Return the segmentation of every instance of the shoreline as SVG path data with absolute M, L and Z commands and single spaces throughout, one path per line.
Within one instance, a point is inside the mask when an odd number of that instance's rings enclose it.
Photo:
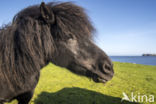
M 144 54 L 141 56 L 156 56 L 156 54 Z

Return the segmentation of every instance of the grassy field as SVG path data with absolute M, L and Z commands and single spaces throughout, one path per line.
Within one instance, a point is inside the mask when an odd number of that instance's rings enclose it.
M 137 95 L 154 95 L 156 98 L 156 66 L 139 65 L 137 64 L 124 63 L 114 62 L 114 65 L 115 75 L 112 80 L 105 84 L 99 83 L 95 83 L 91 80 L 85 77 L 79 76 L 74 74 L 67 70 L 63 68 L 58 67 L 52 64 L 47 65 L 46 67 L 42 69 L 41 74 L 40 80 L 35 91 L 35 93 L 33 99 L 32 99 L 30 104 L 134 104 L 136 103 L 125 101 L 120 102 L 123 96 L 122 93 L 124 92 L 129 96 L 130 96 L 132 92 Z M 139 104 L 156 104 L 156 100 L 155 98 L 155 103 L 148 103 L 142 102 Z M 16 100 L 12 102 L 8 104 L 16 104 Z

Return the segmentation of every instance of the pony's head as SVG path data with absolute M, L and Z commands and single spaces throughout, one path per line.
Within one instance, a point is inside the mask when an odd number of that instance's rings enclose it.
M 19 13 L 14 19 L 17 23 L 23 19 L 27 19 L 24 21 L 36 21 L 34 22 L 30 22 L 28 27 L 26 28 L 29 28 L 35 32 L 38 33 L 43 34 L 37 37 L 42 37 L 40 46 L 41 46 L 44 52 L 43 52 L 46 57 L 46 61 L 51 61 L 55 64 L 59 66 L 64 67 L 77 74 L 86 76 L 93 79 L 96 82 L 102 82 L 104 83 L 111 79 L 112 79 L 114 73 L 113 69 L 113 65 L 109 57 L 98 47 L 93 43 L 92 39 L 92 35 L 94 31 L 94 29 L 86 14 L 84 12 L 83 8 L 80 7 L 71 3 L 67 2 L 68 3 L 57 3 L 59 4 L 51 3 L 47 4 L 43 3 L 42 2 L 40 6 L 34 6 L 27 8 Z M 32 29 L 30 25 L 34 27 Z M 37 45 L 40 42 L 36 42 Z M 53 46 L 53 51 L 51 51 L 52 49 Z

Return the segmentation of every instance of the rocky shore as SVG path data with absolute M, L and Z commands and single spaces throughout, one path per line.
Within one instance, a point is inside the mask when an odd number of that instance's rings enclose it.
M 156 56 L 156 54 L 144 54 L 141 56 Z

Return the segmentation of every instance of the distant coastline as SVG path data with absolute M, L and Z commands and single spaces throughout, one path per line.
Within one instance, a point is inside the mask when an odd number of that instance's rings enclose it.
M 142 56 L 156 56 L 156 54 L 142 54 Z
M 156 67 L 156 56 L 110 56 L 110 57 L 112 60 L 113 61 L 127 63 L 141 64 L 146 65 L 155 65 Z

